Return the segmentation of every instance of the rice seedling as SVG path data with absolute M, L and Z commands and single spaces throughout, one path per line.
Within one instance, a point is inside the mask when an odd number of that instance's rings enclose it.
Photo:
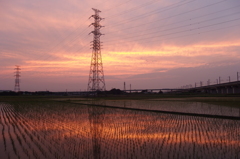
M 130 158 L 231 158 L 239 158 L 240 154 L 239 150 L 240 146 L 240 121 L 227 119 L 180 115 L 155 112 L 121 109 L 106 107 L 100 107 L 67 103 L 51 102 L 40 102 L 36 103 L 21 103 L 14 105 L 4 103 L 0 103 L 0 127 L 2 139 L 0 141 L 1 158 L 33 158 L 91 158 L 117 158 L 121 159 Z M 177 102 L 167 104 L 167 102 L 162 103 L 158 101 L 143 102 L 133 101 L 128 101 L 117 103 L 115 100 L 113 103 L 118 106 L 146 109 L 175 110 Z M 211 105 L 195 103 L 194 102 L 184 105 L 181 101 L 179 105 L 184 108 L 178 108 L 178 110 L 201 113 L 220 113 L 230 115 L 234 115 L 235 107 L 230 110 L 223 108 L 219 109 Z M 104 102 L 103 106 L 110 103 Z

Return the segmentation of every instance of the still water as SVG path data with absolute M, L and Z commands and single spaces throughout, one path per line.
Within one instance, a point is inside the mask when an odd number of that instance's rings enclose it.
M 81 102 L 75 101 L 75 103 L 95 104 L 96 105 L 111 106 L 125 108 L 130 108 L 144 110 L 153 110 L 160 111 L 179 112 L 188 113 L 203 114 L 210 115 L 227 116 L 240 117 L 240 106 L 239 108 L 235 107 L 228 107 L 210 104 L 206 103 L 189 101 L 168 101 L 148 100 L 115 100 L 97 101 L 93 101 L 89 100 L 91 101 L 79 101 Z
M 240 159 L 240 120 L 233 120 L 180 115 L 168 114 L 161 114 L 163 113 L 120 109 L 104 107 L 99 107 L 73 104 L 52 102 L 50 103 L 26 104 L 12 105 L 5 103 L 0 103 L 0 153 L 1 159 L 13 158 L 20 158 L 25 159 L 29 158 L 50 159 L 58 158 L 71 159 L 75 158 L 98 159 L 144 159 L 149 158 L 153 159 L 166 158 L 197 158 L 210 159 L 215 158 Z

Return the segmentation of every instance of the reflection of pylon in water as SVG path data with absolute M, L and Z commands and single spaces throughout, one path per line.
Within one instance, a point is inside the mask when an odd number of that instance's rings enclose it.
M 103 125 L 105 113 L 105 108 L 99 107 L 91 107 L 91 105 L 88 109 L 89 116 L 90 128 L 90 132 L 92 136 L 92 140 L 93 156 L 94 159 L 100 159 L 101 157 L 101 149 L 103 130 Z
M 100 31 L 101 27 L 103 27 L 104 26 L 100 25 L 100 21 L 104 19 L 100 17 L 99 14 L 102 11 L 95 9 L 93 9 L 95 12 L 96 13 L 89 18 L 93 17 L 95 19 L 94 23 L 90 24 L 94 26 L 94 32 L 93 30 L 90 34 L 92 33 L 94 35 L 92 43 L 92 57 L 91 61 L 89 77 L 88 86 L 87 90 L 90 91 L 106 91 L 105 84 L 104 76 L 103 67 L 101 55 L 101 44 L 100 39 L 101 35 L 103 35 Z
M 16 79 L 15 77 L 15 85 L 14 90 L 15 92 L 19 92 L 20 90 L 20 69 L 21 71 L 20 66 L 16 65 L 15 71 L 16 69 L 15 75 Z

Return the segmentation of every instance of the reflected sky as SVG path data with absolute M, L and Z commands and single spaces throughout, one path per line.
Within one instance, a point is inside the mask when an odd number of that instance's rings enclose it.
M 139 109 L 163 111 L 178 112 L 191 113 L 200 114 L 215 115 L 226 116 L 230 116 L 239 117 L 240 115 L 240 108 L 234 107 L 225 106 L 199 102 L 191 101 L 174 101 L 167 100 L 169 101 L 160 100 L 156 100 L 152 99 L 154 100 L 107 100 L 103 102 L 101 101 L 90 101 L 83 101 L 79 100 L 71 101 L 74 103 L 81 103 L 98 105 L 109 106 L 124 108 L 128 108 Z
M 240 154 L 239 150 L 240 144 L 240 122 L 237 120 L 231 120 L 166 114 L 152 112 L 136 111 L 108 108 L 83 106 L 71 104 L 54 103 L 47 105 L 43 103 L 34 105 L 19 105 L 14 107 L 7 104 L 0 104 L 1 122 L 0 127 L 3 130 L 5 147 L 0 139 L 1 150 L 6 156 L 11 152 L 12 157 L 18 156 L 22 158 L 28 154 L 31 158 L 35 154 L 44 158 L 239 158 Z M 25 152 L 19 153 L 24 148 L 24 144 L 30 148 Z

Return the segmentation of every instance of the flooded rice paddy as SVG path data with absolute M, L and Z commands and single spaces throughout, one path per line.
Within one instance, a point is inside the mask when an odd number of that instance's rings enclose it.
M 215 158 L 240 159 L 240 120 L 233 120 L 180 115 L 170 114 L 164 114 L 157 112 L 152 112 L 120 109 L 104 107 L 100 107 L 56 102 L 48 102 L 50 103 L 26 104 L 11 105 L 7 103 L 0 103 L 0 129 L 1 133 L 0 144 L 0 151 L 1 159 L 13 158 L 20 158 L 25 159 L 29 158 L 50 159 L 58 158 L 69 159 L 79 158 L 94 159 L 144 159 L 149 158 L 153 159 L 168 158 L 197 158 L 210 159 Z M 226 110 L 223 106 L 222 113 L 227 113 L 235 116 L 239 114 L 238 109 Z M 203 107 L 197 105 L 198 109 L 207 107 L 205 104 Z M 145 105 L 145 107 L 154 108 L 157 106 L 151 106 Z M 141 105 L 144 108 L 144 104 L 136 103 Z M 180 106 L 185 107 L 182 102 Z M 175 109 L 170 104 L 171 109 Z M 192 106 L 185 105 L 187 108 Z M 217 110 L 215 113 L 222 112 Z
M 72 102 L 74 103 L 78 103 L 93 104 L 97 105 L 110 106 L 126 108 L 130 108 L 144 110 L 152 110 L 161 111 L 178 112 L 190 113 L 201 114 L 212 115 L 227 116 L 240 117 L 240 106 L 239 108 L 235 107 L 229 107 L 221 106 L 210 104 L 199 102 L 174 101 L 170 101 L 144 100 L 107 100 L 105 101 L 83 101 L 77 102 L 79 101 Z

